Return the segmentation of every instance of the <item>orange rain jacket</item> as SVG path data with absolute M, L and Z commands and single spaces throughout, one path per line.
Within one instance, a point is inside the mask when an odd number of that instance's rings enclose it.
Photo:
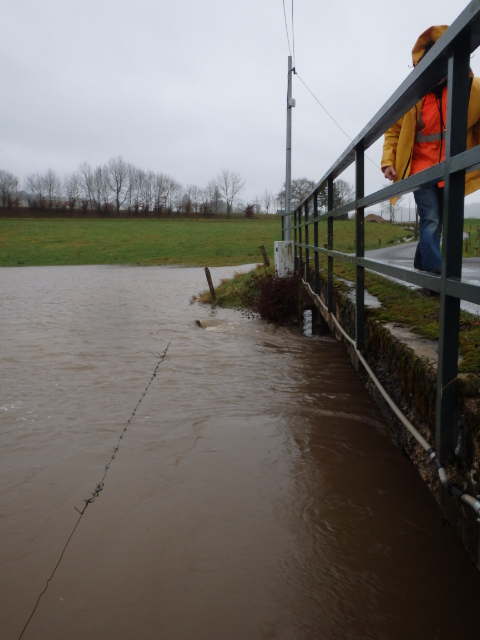
M 394 165 L 397 175 L 395 182 L 409 176 L 411 168 L 411 162 L 418 122 L 421 111 L 423 98 L 401 118 L 385 133 L 385 137 L 381 165 L 382 169 Z M 480 140 L 480 79 L 474 77 L 471 71 L 472 82 L 468 112 L 467 133 L 467 150 L 479 144 Z M 426 44 L 430 41 L 436 42 L 446 30 L 446 25 L 429 27 L 418 39 L 412 51 L 412 56 L 414 67 L 418 63 L 424 52 Z M 465 183 L 465 195 L 469 194 L 480 188 L 480 169 L 466 174 Z

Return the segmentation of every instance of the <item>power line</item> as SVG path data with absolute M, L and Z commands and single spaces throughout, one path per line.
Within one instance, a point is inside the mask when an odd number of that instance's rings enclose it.
M 294 0 L 291 0 L 291 11 L 292 33 L 293 55 L 292 52 L 292 48 L 290 45 L 290 41 L 288 29 L 285 4 L 285 0 L 282 0 L 284 14 L 285 26 L 289 51 L 293 59 L 293 69 L 294 73 L 299 79 L 307 90 L 327 115 L 342 132 L 351 143 L 353 140 L 326 108 L 297 72 L 295 66 L 295 43 L 294 20 Z M 366 154 L 363 155 L 378 169 L 378 165 Z
M 285 4 L 285 0 L 283 0 L 283 6 L 285 23 L 286 33 L 289 51 L 290 53 L 291 56 L 292 54 L 292 52 L 290 44 L 288 29 L 286 13 Z
M 293 0 L 291 0 L 292 10 L 292 33 L 293 53 L 293 64 L 295 68 L 295 39 L 294 20 L 294 4 Z
M 329 112 L 313 92 L 307 85 L 297 72 L 295 73 L 307 90 L 312 96 L 323 110 L 328 116 L 342 132 L 347 138 L 351 143 L 353 140 L 345 130 L 341 126 Z M 378 166 L 367 154 L 364 154 L 367 159 L 378 169 Z
M 307 85 L 297 72 L 296 74 L 299 79 L 308 91 L 328 116 L 336 125 L 340 129 L 350 142 L 352 142 L 352 138 L 349 135 L 341 126 L 329 112 L 313 92 Z

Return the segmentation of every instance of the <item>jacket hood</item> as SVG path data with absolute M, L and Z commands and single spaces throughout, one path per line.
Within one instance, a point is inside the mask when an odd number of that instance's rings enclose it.
M 414 66 L 416 66 L 423 55 L 426 47 L 427 43 L 431 41 L 436 42 L 443 34 L 448 28 L 448 25 L 439 25 L 437 26 L 433 26 L 428 29 L 422 33 L 419 37 L 412 50 L 412 58 Z

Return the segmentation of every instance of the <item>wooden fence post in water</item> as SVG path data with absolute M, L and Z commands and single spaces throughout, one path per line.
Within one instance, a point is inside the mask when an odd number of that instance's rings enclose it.
M 205 272 L 210 291 L 211 296 L 213 300 L 216 300 L 216 296 L 215 291 L 212 280 L 209 268 L 205 266 Z
M 264 245 L 261 245 L 259 248 L 262 254 L 263 258 L 264 265 L 265 267 L 269 267 L 270 266 L 270 262 L 265 249 Z

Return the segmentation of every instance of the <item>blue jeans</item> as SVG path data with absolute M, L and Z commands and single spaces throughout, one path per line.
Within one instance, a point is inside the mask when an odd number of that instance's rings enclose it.
M 435 185 L 421 188 L 414 192 L 414 197 L 417 207 L 420 220 L 419 223 L 419 241 L 416 251 L 414 261 L 414 268 L 425 271 L 436 273 L 441 273 L 441 263 L 440 240 L 442 228 L 443 202 L 443 195 L 444 189 Z

